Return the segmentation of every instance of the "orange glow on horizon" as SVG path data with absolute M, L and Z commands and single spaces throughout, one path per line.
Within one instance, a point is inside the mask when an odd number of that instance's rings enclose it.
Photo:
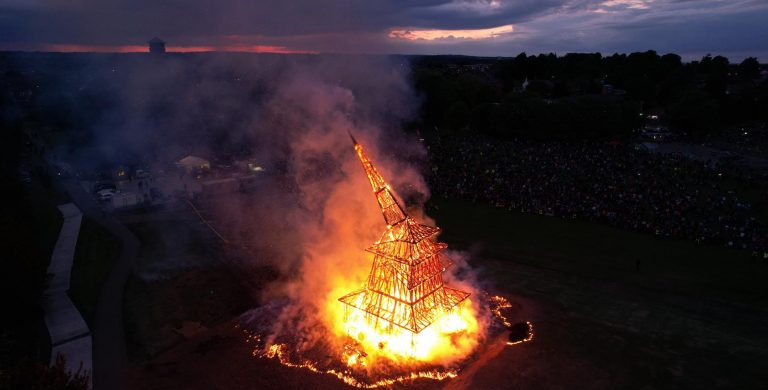
M 423 30 L 391 30 L 388 35 L 389 38 L 396 39 L 415 41 L 421 40 L 425 41 L 446 40 L 454 39 L 457 40 L 478 40 L 493 39 L 505 34 L 514 33 L 514 26 L 510 24 L 492 28 L 482 29 L 450 30 L 441 30 L 437 29 Z
M 166 52 L 183 53 L 220 52 L 272 53 L 285 54 L 318 54 L 314 51 L 289 49 L 283 46 L 263 45 L 233 44 L 235 45 L 211 46 L 167 46 Z M 148 47 L 145 45 L 92 45 L 70 44 L 44 44 L 40 47 L 40 51 L 61 52 L 68 52 L 119 53 L 148 53 Z
M 148 47 L 144 45 L 130 45 L 114 46 L 92 45 L 68 44 L 42 44 L 39 51 L 64 52 L 86 52 L 109 53 L 119 53 L 144 52 L 148 52 Z

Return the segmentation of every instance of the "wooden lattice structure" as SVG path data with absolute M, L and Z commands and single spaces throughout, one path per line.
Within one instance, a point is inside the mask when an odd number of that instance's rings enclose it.
M 451 311 L 470 294 L 444 286 L 442 274 L 451 261 L 440 252 L 448 246 L 435 240 L 440 228 L 420 224 L 406 214 L 390 188 L 365 154 L 361 145 L 352 138 L 355 149 L 370 182 L 386 223 L 387 228 L 379 240 L 366 250 L 374 254 L 373 264 L 365 286 L 340 298 L 348 310 L 359 310 L 364 313 L 368 322 L 376 328 L 391 331 L 398 328 L 417 334 L 434 322 L 441 316 Z

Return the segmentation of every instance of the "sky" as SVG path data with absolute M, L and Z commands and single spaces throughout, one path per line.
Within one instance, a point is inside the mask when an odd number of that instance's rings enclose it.
M 768 63 L 768 0 L 373 0 L 130 0 L 0 0 L 0 50 L 129 52 L 146 50 L 146 41 L 157 35 L 167 42 L 169 51 L 227 51 L 305 53 L 440 54 L 456 54 L 486 56 L 513 56 L 523 52 L 530 54 L 579 52 L 624 53 L 648 50 L 679 53 L 686 60 L 697 59 L 706 54 L 725 55 L 733 61 L 752 56 Z

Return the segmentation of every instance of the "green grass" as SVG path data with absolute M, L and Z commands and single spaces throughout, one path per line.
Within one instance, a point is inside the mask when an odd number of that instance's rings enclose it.
M 134 275 L 129 279 L 126 287 L 123 306 L 127 339 L 128 356 L 133 361 L 145 361 L 183 341 L 184 337 L 178 333 L 184 322 L 195 322 L 207 327 L 226 321 L 245 310 L 251 302 L 249 293 L 227 267 L 218 261 L 220 241 L 195 220 L 190 221 L 187 214 L 180 214 L 178 218 L 156 219 L 128 224 L 128 228 L 140 239 L 141 245 Z
M 219 244 L 216 240 L 211 241 L 210 237 L 200 233 L 199 223 L 183 219 L 171 219 L 146 222 L 133 223 L 126 225 L 141 242 L 138 267 L 148 266 L 158 261 L 162 261 L 169 257 L 192 256 L 208 257 L 215 255 L 211 245 Z
M 196 322 L 206 327 L 211 327 L 230 319 L 246 310 L 251 302 L 249 293 L 241 285 L 229 269 L 221 265 L 188 269 L 167 279 L 151 282 L 144 281 L 135 276 L 130 278 L 126 287 L 124 303 L 125 322 L 127 338 L 128 356 L 132 361 L 142 361 L 151 358 L 184 340 L 178 331 L 186 321 Z
M 445 232 L 440 238 L 453 248 L 467 251 L 466 259 L 477 273 L 479 288 L 507 296 L 517 307 L 509 312 L 513 322 L 532 321 L 537 336 L 532 343 L 509 349 L 501 355 L 514 360 L 492 359 L 468 387 L 483 388 L 506 382 L 513 387 L 571 388 L 576 382 L 583 388 L 764 388 L 768 380 L 763 363 L 768 350 L 764 335 L 768 297 L 768 264 L 741 251 L 677 240 L 665 239 L 597 224 L 507 211 L 466 201 L 435 199 L 429 206 L 428 213 Z M 641 261 L 640 272 L 635 267 L 637 258 Z
M 121 246 L 119 240 L 99 225 L 89 219 L 84 218 L 77 244 L 71 278 L 71 287 L 69 291 L 69 295 L 88 324 L 93 330 L 93 317 L 101 288 L 114 262 L 120 253 Z
M 625 280 L 643 285 L 665 281 L 672 289 L 683 288 L 687 291 L 737 301 L 752 301 L 763 304 L 768 296 L 768 266 L 744 252 L 711 245 L 700 245 L 687 241 L 666 239 L 597 224 L 502 210 L 490 206 L 463 201 L 438 199 L 430 203 L 428 212 L 443 230 L 442 240 L 450 244 L 453 248 L 467 250 L 481 259 L 494 259 L 486 263 L 479 259 L 477 265 L 484 265 L 491 274 L 508 261 L 591 277 L 616 280 Z M 502 283 L 513 282 L 515 276 L 502 274 L 494 275 Z M 640 272 L 636 271 L 636 260 L 640 260 Z

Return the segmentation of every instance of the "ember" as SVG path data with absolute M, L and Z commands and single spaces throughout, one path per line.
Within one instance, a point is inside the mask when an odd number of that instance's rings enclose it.
M 435 240 L 440 229 L 418 223 L 405 213 L 392 190 L 375 168 L 364 152 L 362 146 L 352 137 L 355 149 L 371 185 L 387 226 L 380 239 L 366 250 L 374 254 L 373 265 L 364 287 L 338 299 L 345 304 L 344 327 L 347 334 L 356 340 L 370 352 L 378 351 L 390 357 L 402 356 L 424 361 L 432 360 L 442 353 L 450 353 L 454 340 L 449 336 L 463 332 L 476 332 L 477 324 L 473 314 L 463 310 L 464 303 L 468 303 L 469 293 L 444 286 L 442 274 L 452 262 L 441 252 L 448 246 Z M 352 354 L 348 360 L 349 365 L 361 363 L 360 354 Z

